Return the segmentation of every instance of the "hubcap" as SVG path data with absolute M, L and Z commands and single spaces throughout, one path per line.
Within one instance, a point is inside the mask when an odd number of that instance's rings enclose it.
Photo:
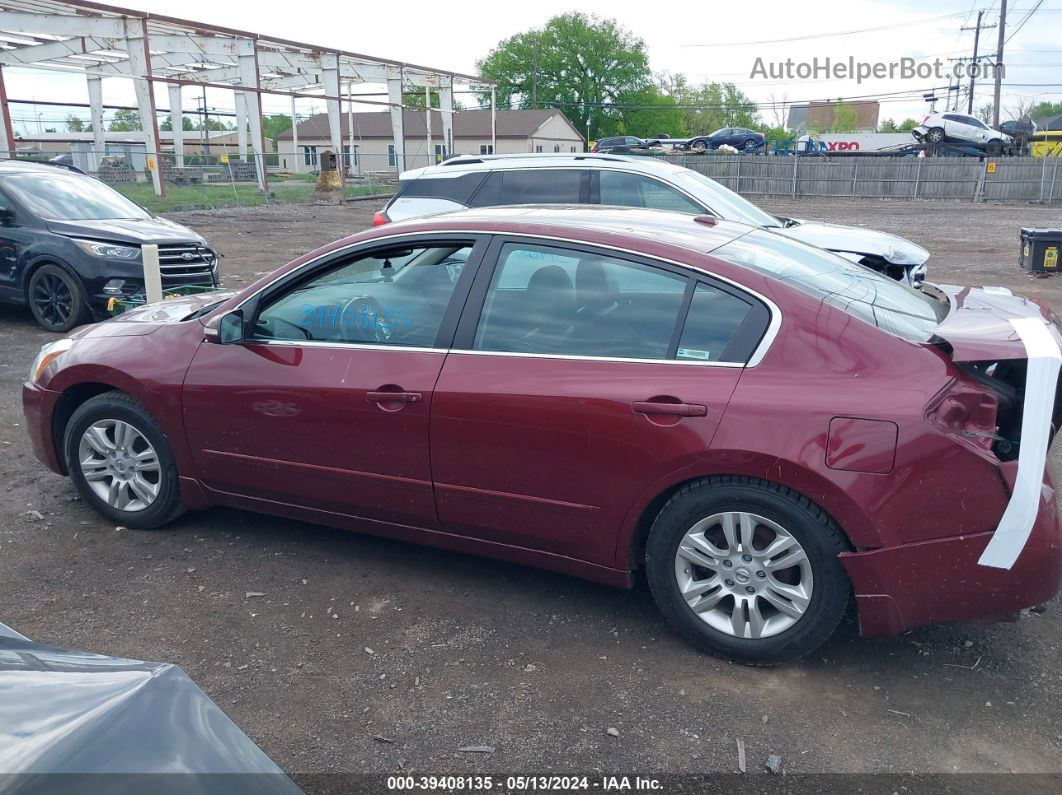
M 130 424 L 119 420 L 100 420 L 86 429 L 81 438 L 78 453 L 81 473 L 95 494 L 113 508 L 131 512 L 141 511 L 153 504 L 158 495 L 161 478 L 160 464 L 156 451 L 143 434 Z
M 794 626 L 804 614 L 811 600 L 813 580 L 810 562 L 801 544 L 779 524 L 756 514 L 741 512 L 724 512 L 707 517 L 691 527 L 680 541 L 675 560 L 675 573 L 680 592 L 690 608 L 701 620 L 716 630 L 738 638 L 757 639 L 776 635 Z
M 64 280 L 57 275 L 47 272 L 34 283 L 31 299 L 39 317 L 48 324 L 58 326 L 67 322 L 70 317 L 73 299 L 70 289 Z

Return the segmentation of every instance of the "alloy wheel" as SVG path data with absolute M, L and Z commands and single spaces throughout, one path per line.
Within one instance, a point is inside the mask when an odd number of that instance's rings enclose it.
M 161 481 L 161 469 L 158 454 L 145 436 L 131 424 L 120 420 L 104 419 L 89 426 L 82 435 L 78 451 L 79 466 L 86 483 L 99 498 L 113 508 L 130 512 L 142 511 L 151 506 L 158 497 Z
M 681 539 L 675 556 L 675 575 L 681 596 L 696 615 L 712 628 L 736 638 L 755 639 L 771 637 L 791 628 L 803 617 L 810 603 L 814 585 L 810 561 L 806 552 L 797 539 L 778 523 L 758 515 L 744 512 L 725 512 L 712 515 L 695 523 Z
M 34 283 L 31 294 L 31 299 L 39 317 L 47 324 L 58 327 L 67 323 L 71 316 L 74 298 L 68 283 L 58 275 L 53 273 L 47 273 L 40 276 Z

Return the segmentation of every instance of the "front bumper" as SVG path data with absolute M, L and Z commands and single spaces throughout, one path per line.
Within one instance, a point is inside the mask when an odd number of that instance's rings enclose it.
M 55 407 L 60 397 L 60 393 L 44 389 L 33 383 L 26 381 L 23 386 L 23 410 L 26 428 L 34 455 L 49 469 L 59 474 L 67 474 L 57 454 L 55 440 L 53 434 L 52 419 Z
M 868 636 L 889 636 L 929 623 L 998 618 L 1050 600 L 1062 590 L 1062 534 L 1054 489 L 1046 477 L 1042 487 L 1038 514 L 1031 534 L 1018 560 L 1010 570 L 983 566 L 978 562 L 994 532 L 934 540 L 863 552 L 845 553 L 840 558 L 854 586 L 862 635 Z

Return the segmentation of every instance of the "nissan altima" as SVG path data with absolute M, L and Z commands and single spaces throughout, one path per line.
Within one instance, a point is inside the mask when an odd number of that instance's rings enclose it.
M 829 638 L 853 603 L 863 635 L 890 635 L 930 622 L 1002 616 L 1053 598 L 1062 583 L 1062 539 L 1046 451 L 1058 422 L 1059 320 L 1048 308 L 1003 289 L 926 286 L 920 292 L 816 247 L 750 225 L 644 209 L 516 207 L 454 213 L 373 229 L 312 252 L 239 292 L 161 302 L 82 329 L 41 349 L 24 388 L 24 407 L 34 452 L 49 469 L 69 476 L 87 502 L 118 525 L 157 529 L 189 508 L 238 507 L 538 566 L 625 588 L 644 575 L 664 616 L 680 634 L 704 650 L 749 663 L 774 663 L 804 656 Z

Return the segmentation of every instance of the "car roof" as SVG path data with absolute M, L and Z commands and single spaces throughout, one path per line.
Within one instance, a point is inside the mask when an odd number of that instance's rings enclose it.
M 559 168 L 582 167 L 636 171 L 649 174 L 674 173 L 685 171 L 683 167 L 651 157 L 633 157 L 620 155 L 593 153 L 536 153 L 508 155 L 476 155 L 456 156 L 440 164 L 407 171 L 400 174 L 400 179 L 405 181 L 428 177 L 455 177 L 467 173 L 511 169 L 538 168 Z
M 486 231 L 498 233 L 560 236 L 573 242 L 592 242 L 600 244 L 606 236 L 613 245 L 622 246 L 623 240 L 648 242 L 676 247 L 706 254 L 754 229 L 750 224 L 660 210 L 596 205 L 510 205 L 494 207 L 461 210 L 405 220 L 377 228 L 380 232 L 419 231 Z
M 0 175 L 16 173 L 25 173 L 72 174 L 76 177 L 81 175 L 71 171 L 66 167 L 60 164 L 13 160 L 0 160 Z

